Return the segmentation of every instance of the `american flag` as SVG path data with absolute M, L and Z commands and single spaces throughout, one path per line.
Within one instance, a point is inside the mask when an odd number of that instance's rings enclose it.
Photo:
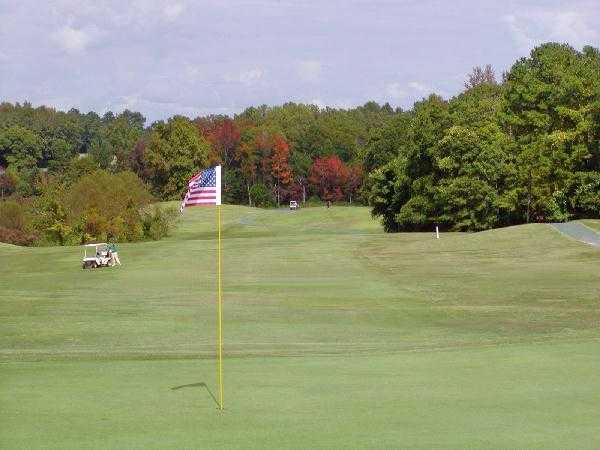
M 183 212 L 184 207 L 197 206 L 221 205 L 221 166 L 216 166 L 204 170 L 193 176 L 188 183 L 188 190 L 181 205 L 180 211 Z

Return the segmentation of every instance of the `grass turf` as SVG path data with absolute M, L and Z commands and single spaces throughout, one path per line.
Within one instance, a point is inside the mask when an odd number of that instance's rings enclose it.
M 215 411 L 214 318 L 215 211 L 203 208 L 189 209 L 174 235 L 163 241 L 119 246 L 123 267 L 82 272 L 79 248 L 22 248 L 0 245 L 0 424 L 0 448 L 592 448 L 600 446 L 595 427 L 600 418 L 598 390 L 600 299 L 599 251 L 565 238 L 546 225 L 530 225 L 474 234 L 443 234 L 439 241 L 429 234 L 384 235 L 364 208 L 309 208 L 294 213 L 228 206 L 224 208 L 225 365 L 226 412 Z
M 583 223 L 589 227 L 599 232 L 600 232 L 600 219 L 596 220 L 592 219 L 588 219 L 586 220 L 582 220 Z

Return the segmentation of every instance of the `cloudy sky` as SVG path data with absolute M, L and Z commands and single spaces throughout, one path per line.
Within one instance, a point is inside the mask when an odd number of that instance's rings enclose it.
M 527 55 L 533 46 L 544 41 L 567 42 L 579 49 L 588 43 L 600 48 L 600 1 L 496 0 L 159 0 L 77 1 L 71 0 L 0 0 L 0 101 L 28 101 L 64 109 L 77 108 L 82 111 L 139 110 L 151 121 L 177 114 L 236 113 L 253 104 L 279 104 L 289 101 L 346 107 L 374 100 L 404 107 L 433 91 L 448 97 L 459 92 L 466 75 L 474 65 L 492 64 L 498 73 L 508 69 L 517 58 Z

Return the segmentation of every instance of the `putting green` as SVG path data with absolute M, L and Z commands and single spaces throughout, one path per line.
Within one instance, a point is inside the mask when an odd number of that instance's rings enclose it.
M 119 245 L 122 267 L 84 271 L 80 270 L 80 248 L 20 248 L 0 244 L 0 423 L 0 448 L 424 448 L 600 448 L 596 430 L 600 415 L 598 381 L 600 339 L 600 251 L 565 238 L 546 225 L 530 225 L 474 234 L 445 234 L 437 241 L 432 233 L 385 235 L 364 208 L 308 208 L 296 212 L 224 207 L 225 369 L 225 411 L 219 414 L 212 396 L 216 393 L 214 352 L 215 332 L 215 210 L 202 208 L 188 209 L 174 235 L 164 241 Z

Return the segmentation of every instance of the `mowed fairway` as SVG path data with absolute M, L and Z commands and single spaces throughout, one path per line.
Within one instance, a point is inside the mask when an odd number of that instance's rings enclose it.
M 122 267 L 82 272 L 80 248 L 21 248 L 0 244 L 0 449 L 266 449 L 591 449 L 600 447 L 600 250 L 568 239 L 547 225 L 529 225 L 473 234 L 447 233 L 435 241 L 433 234 L 384 234 L 365 208 L 307 208 L 294 213 L 224 206 L 225 412 L 216 410 L 215 321 L 215 209 L 190 208 L 172 236 L 162 241 L 119 245 Z

